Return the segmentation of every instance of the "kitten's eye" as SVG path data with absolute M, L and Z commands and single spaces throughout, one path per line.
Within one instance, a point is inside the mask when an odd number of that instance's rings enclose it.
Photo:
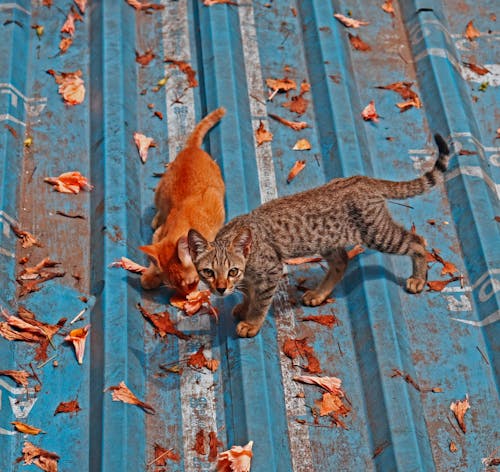
M 237 268 L 231 268 L 228 273 L 229 276 L 232 277 L 236 277 L 239 273 L 239 269 Z
M 205 278 L 210 279 L 208 278 L 213 278 L 214 276 L 215 275 L 213 270 L 211 269 L 206 268 L 200 270 L 200 274 Z

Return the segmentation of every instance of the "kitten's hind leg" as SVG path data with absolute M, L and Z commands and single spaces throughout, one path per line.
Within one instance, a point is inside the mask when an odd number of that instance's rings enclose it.
M 318 306 L 329 296 L 335 286 L 342 278 L 347 267 L 348 259 L 347 253 L 344 248 L 338 248 L 333 250 L 328 254 L 324 256 L 328 262 L 329 268 L 327 273 L 319 285 L 315 289 L 306 291 L 302 299 L 304 304 L 308 306 Z

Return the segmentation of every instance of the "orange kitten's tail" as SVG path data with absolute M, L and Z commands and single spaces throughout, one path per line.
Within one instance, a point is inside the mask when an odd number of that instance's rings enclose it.
M 226 112 L 225 108 L 221 107 L 211 112 L 211 113 L 206 116 L 197 124 L 195 128 L 191 134 L 188 138 L 185 147 L 201 147 L 204 138 L 208 131 L 219 122 Z

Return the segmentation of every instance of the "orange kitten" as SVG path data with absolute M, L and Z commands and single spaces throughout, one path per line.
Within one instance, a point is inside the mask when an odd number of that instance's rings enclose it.
M 151 224 L 155 231 L 151 245 L 139 247 L 149 256 L 151 263 L 147 270 L 141 277 L 142 288 L 152 289 L 164 284 L 184 295 L 196 289 L 199 279 L 188 250 L 187 235 L 189 229 L 194 228 L 209 240 L 213 240 L 217 232 L 223 224 L 225 219 L 224 200 L 225 187 L 219 167 L 211 157 L 200 148 L 205 135 L 225 114 L 225 108 L 218 108 L 201 120 L 188 139 L 184 148 L 168 167 L 156 189 L 155 196 L 155 204 L 157 212 Z

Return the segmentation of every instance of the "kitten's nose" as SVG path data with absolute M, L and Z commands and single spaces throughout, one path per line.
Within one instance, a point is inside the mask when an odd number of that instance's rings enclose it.
M 218 294 L 223 295 L 226 289 L 226 287 L 217 287 L 216 290 L 220 293 Z

